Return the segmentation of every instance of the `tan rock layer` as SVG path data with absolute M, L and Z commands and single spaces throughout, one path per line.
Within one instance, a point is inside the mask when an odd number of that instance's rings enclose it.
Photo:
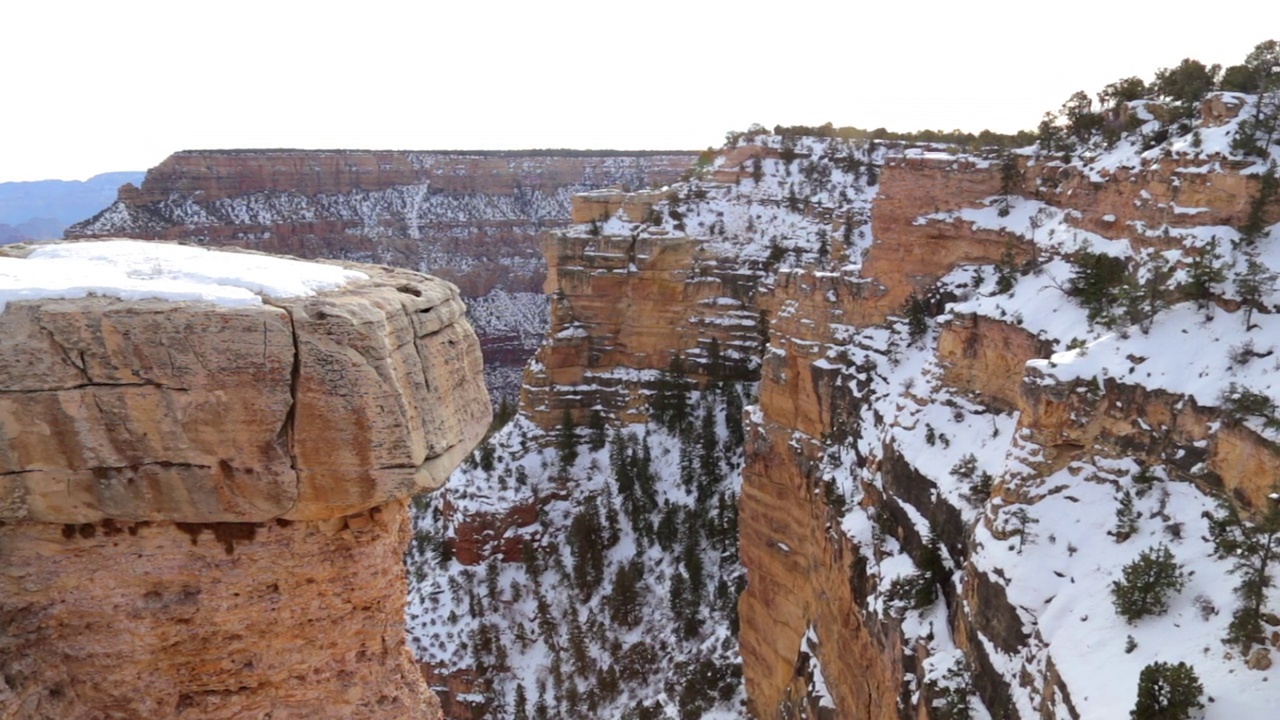
M 631 421 L 647 417 L 650 383 L 635 378 L 634 372 L 623 378 L 609 373 L 614 370 L 665 371 L 676 354 L 686 356 L 689 371 L 697 377 L 713 370 L 705 365 L 713 339 L 727 360 L 724 372 L 749 372 L 749 359 L 760 355 L 762 329 L 755 301 L 759 272 L 728 259 L 711 257 L 702 239 L 679 236 L 596 237 L 550 232 L 543 241 L 549 267 L 547 289 L 552 298 L 550 338 L 539 350 L 525 378 L 521 401 L 522 411 L 546 429 L 560 425 L 566 407 L 578 422 L 586 422 L 585 411 L 597 404 Z M 737 321 L 722 323 L 730 310 Z M 728 359 L 731 352 L 738 354 L 739 360 Z M 716 301 L 727 297 L 729 306 Z
M 0 718 L 7 720 L 87 720 L 139 718 L 440 718 L 438 703 L 425 685 L 404 644 L 403 615 L 407 587 L 401 558 L 411 534 L 406 503 L 395 500 L 339 525 L 285 521 L 213 525 L 107 521 L 74 525 L 40 523 L 0 524 Z
M 417 273 L 356 265 L 371 278 L 310 298 L 279 299 L 258 307 L 229 308 L 203 304 L 97 298 L 11 303 L 0 321 L 0 457 L 0 520 L 90 524 L 104 519 L 194 522 L 260 522 L 274 518 L 315 519 L 344 516 L 441 484 L 486 430 L 490 417 L 477 339 L 465 320 L 456 287 Z
M 819 639 L 818 660 L 840 717 L 897 720 L 896 700 L 902 676 L 902 650 L 893 640 L 865 624 L 857 590 L 858 552 L 846 538 L 830 530 L 836 519 L 801 467 L 814 460 L 792 453 L 793 430 L 785 425 L 769 424 L 750 428 L 748 459 L 740 499 L 740 555 L 748 574 L 748 585 L 739 602 L 740 642 L 749 712 L 755 717 L 799 718 L 803 692 L 795 681 L 807 668 L 799 662 L 804 634 L 811 626 Z

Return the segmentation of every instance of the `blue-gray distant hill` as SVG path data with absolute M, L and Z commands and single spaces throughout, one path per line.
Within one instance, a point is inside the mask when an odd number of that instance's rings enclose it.
M 96 214 L 115 200 L 118 188 L 125 183 L 139 184 L 146 173 L 129 171 L 99 174 L 85 181 L 50 180 L 0 183 L 0 244 L 22 241 L 60 238 L 67 227 Z

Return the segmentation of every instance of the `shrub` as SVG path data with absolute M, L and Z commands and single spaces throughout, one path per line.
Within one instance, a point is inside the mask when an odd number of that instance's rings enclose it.
M 1221 394 L 1219 400 L 1220 405 L 1229 412 L 1238 417 L 1256 416 L 1271 424 L 1275 422 L 1276 405 L 1268 396 L 1235 383 L 1231 382 Z
M 1155 662 L 1146 666 L 1140 673 L 1137 702 L 1130 715 L 1131 720 L 1187 720 L 1192 710 L 1203 707 L 1200 697 L 1203 693 L 1203 686 L 1193 668 L 1184 662 L 1173 664 L 1162 662 Z
M 1124 305 L 1127 298 L 1129 279 L 1127 264 L 1124 259 L 1098 253 L 1085 252 L 1078 255 L 1073 261 L 1073 273 L 1070 281 L 1069 294 L 1078 299 L 1087 312 L 1090 323 L 1099 322 L 1108 326 L 1115 324 L 1114 311 Z
M 901 609 L 923 610 L 931 606 L 937 598 L 937 587 L 932 581 L 928 573 L 917 571 L 910 574 L 896 578 L 891 582 L 886 594 L 886 599 L 891 605 Z
M 1126 565 L 1122 571 L 1122 579 L 1114 581 L 1111 586 L 1114 606 L 1118 614 L 1131 624 L 1148 615 L 1163 615 L 1168 609 L 1168 593 L 1181 591 L 1185 584 L 1185 576 L 1170 550 L 1162 544 L 1150 550 L 1143 551 L 1136 560 Z

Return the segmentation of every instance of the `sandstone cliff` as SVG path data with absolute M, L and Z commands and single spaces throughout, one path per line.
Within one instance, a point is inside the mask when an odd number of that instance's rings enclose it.
M 434 667 L 466 676 L 477 713 L 538 697 L 553 707 L 580 698 L 639 717 L 727 717 L 733 710 L 736 657 L 698 651 L 718 645 L 719 589 L 694 614 L 670 597 L 686 592 L 692 577 L 733 590 L 740 572 L 717 543 L 718 501 L 735 496 L 744 587 L 735 620 L 747 711 L 757 717 L 940 718 L 959 705 L 995 718 L 1123 717 L 1132 706 L 1139 671 L 1149 662 L 1185 660 L 1195 666 L 1213 700 L 1207 718 L 1259 714 L 1276 677 L 1266 648 L 1253 647 L 1248 665 L 1223 638 L 1236 602 L 1230 561 L 1215 557 L 1206 520 L 1224 497 L 1246 516 L 1265 510 L 1278 461 L 1272 356 L 1280 298 L 1273 284 L 1246 298 L 1249 268 L 1280 268 L 1280 207 L 1265 202 L 1266 164 L 1227 149 L 1237 123 L 1212 109 L 1229 100 L 1247 108 L 1249 98 L 1212 96 L 1198 126 L 1151 143 L 1165 127 L 1139 102 L 1140 134 L 1067 160 L 1026 149 L 1005 160 L 950 150 L 757 133 L 723 149 L 702 178 L 664 194 L 591 193 L 577 200 L 574 227 L 545 241 L 553 308 L 550 335 L 527 374 L 520 415 L 493 439 L 492 455 L 462 473 L 468 482 L 429 508 L 455 525 L 443 534 L 426 535 L 413 563 L 444 562 L 453 580 L 415 582 L 409 618 L 415 639 L 475 637 L 474 653 L 425 654 Z M 1125 564 L 1164 543 L 1189 575 L 1165 614 L 1130 625 L 1117 615 L 1108 592 Z M 605 554 L 602 586 L 580 585 L 572 531 L 613 510 L 617 541 Z M 614 613 L 615 594 L 628 592 L 636 562 L 650 603 L 637 622 Z M 1089 263 L 1117 268 L 1108 302 L 1083 298 Z M 707 493 L 698 453 L 739 472 Z M 675 517 L 675 541 L 645 525 L 646 490 L 636 474 L 652 483 L 651 518 Z M 737 380 L 758 403 L 734 417 L 722 386 Z M 649 675 L 629 676 L 634 660 L 655 649 L 673 660 Z M 542 590 L 553 582 L 582 592 L 570 614 Z M 691 425 L 670 421 L 670 399 L 683 392 L 695 408 Z M 573 664 L 573 646 L 597 660 L 599 673 Z M 1263 224 L 1261 236 L 1243 236 L 1251 217 Z M 703 420 L 712 410 L 730 412 L 723 425 Z M 740 446 L 730 425 L 740 416 L 746 423 Z M 600 627 L 613 627 L 617 641 L 595 640 Z
M 459 285 L 482 343 L 491 387 L 514 398 L 522 368 L 545 334 L 545 301 L 540 294 L 546 268 L 537 244 L 541 232 L 565 226 L 570 218 L 570 197 L 575 193 L 611 186 L 635 189 L 672 183 L 694 163 L 693 153 L 583 151 L 440 152 L 280 151 L 191 151 L 176 153 L 148 172 L 140 187 L 125 186 L 113 206 L 68 230 L 67 237 L 126 237 L 230 245 L 307 258 L 329 258 L 386 264 L 434 274 Z
M 410 271 L 351 264 L 342 287 L 317 292 L 224 294 L 188 286 L 203 273 L 221 288 L 242 264 L 266 262 L 256 254 L 211 254 L 205 267 L 172 267 L 157 246 L 122 243 L 80 244 L 107 259 L 139 252 L 144 258 L 116 288 L 99 278 L 90 286 L 50 284 L 10 300 L 0 317 L 0 567 L 0 718 L 247 717 L 434 717 L 436 704 L 403 646 L 405 575 L 401 559 L 409 538 L 408 496 L 439 486 L 484 433 L 490 418 L 478 345 L 455 287 Z M 51 248 L 8 247 L 5 270 L 48 278 L 70 261 L 46 258 Z M 260 280 L 239 282 L 256 288 L 307 264 L 284 260 Z M 172 300 L 187 291 L 211 301 Z

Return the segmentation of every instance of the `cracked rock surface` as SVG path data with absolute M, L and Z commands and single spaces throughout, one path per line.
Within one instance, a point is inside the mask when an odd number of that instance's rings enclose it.
M 10 302 L 0 316 L 0 718 L 439 718 L 439 706 L 404 645 L 405 571 L 402 558 L 410 536 L 408 499 L 414 493 L 437 488 L 486 431 L 492 411 L 483 382 L 480 349 L 455 287 L 428 275 L 354 264 L 369 277 L 310 297 L 266 298 L 261 306 L 229 307 L 208 303 L 90 298 Z
M 96 298 L 12 303 L 0 317 L 0 520 L 78 523 L 102 521 L 259 522 L 276 518 L 315 520 L 345 516 L 440 485 L 486 430 L 490 414 L 476 337 L 463 317 L 464 307 L 453 285 L 417 273 L 360 265 L 371 278 L 310 297 L 270 299 L 255 307 Z

